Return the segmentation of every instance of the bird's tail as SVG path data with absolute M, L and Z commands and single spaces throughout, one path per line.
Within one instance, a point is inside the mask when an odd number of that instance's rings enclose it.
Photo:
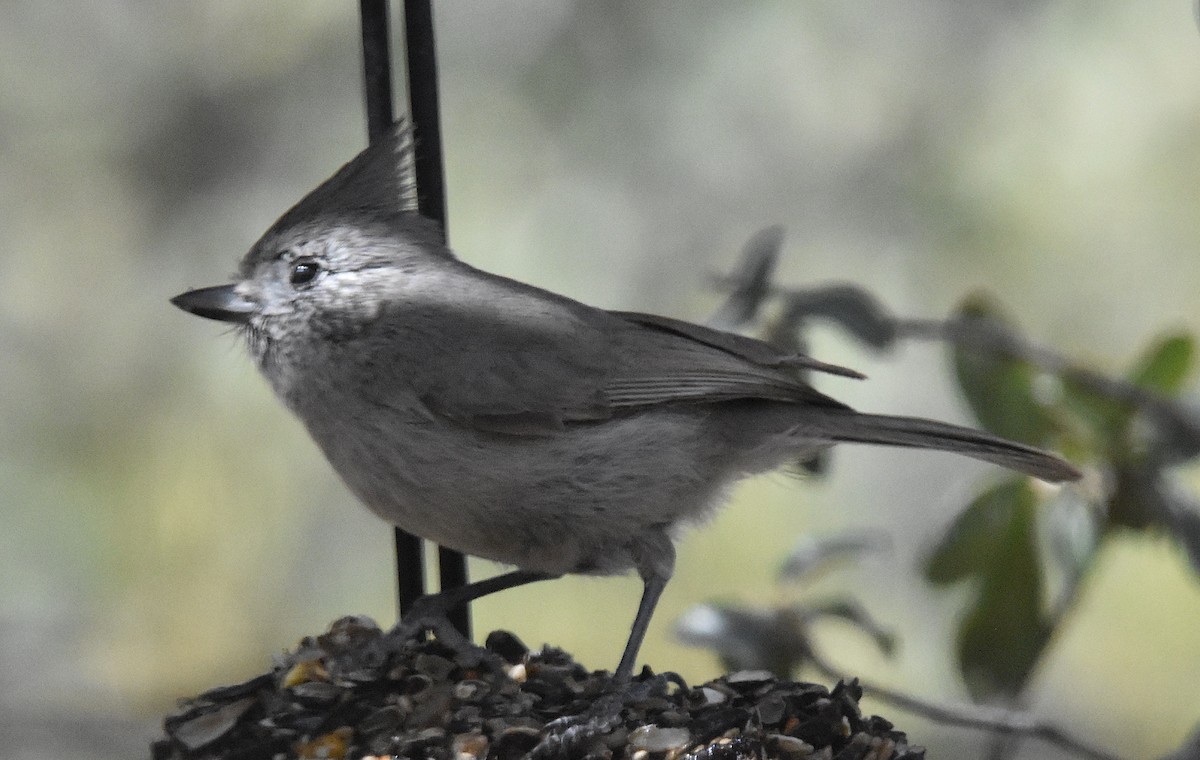
M 1081 473 L 1065 460 L 1035 447 L 1013 441 L 982 431 L 929 419 L 859 413 L 840 409 L 816 410 L 808 409 L 802 429 L 795 432 L 805 437 L 810 435 L 838 442 L 853 442 L 950 451 L 1019 471 L 1049 482 L 1077 480 Z

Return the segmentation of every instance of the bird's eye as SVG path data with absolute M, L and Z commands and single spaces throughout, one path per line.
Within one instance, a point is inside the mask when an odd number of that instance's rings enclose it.
M 311 283 L 320 272 L 320 267 L 318 263 L 311 259 L 301 259 L 292 264 L 289 276 L 290 283 L 295 287 L 302 287 Z

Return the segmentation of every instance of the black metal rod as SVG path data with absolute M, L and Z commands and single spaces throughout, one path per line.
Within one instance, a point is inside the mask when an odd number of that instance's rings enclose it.
M 441 137 L 436 44 L 433 23 L 433 14 L 430 0 L 405 0 L 404 10 L 409 102 L 415 142 L 415 170 L 419 213 L 440 223 L 448 240 L 448 232 Z M 439 546 L 438 554 L 440 590 L 445 590 L 465 585 L 468 581 L 466 559 L 461 553 Z M 471 637 L 469 605 L 463 605 L 450 612 L 451 623 L 467 638 Z
M 361 0 L 360 6 L 362 29 L 365 99 L 369 141 L 373 143 L 385 136 L 394 122 L 394 112 L 387 0 Z
M 393 98 L 387 0 L 360 0 L 364 73 L 364 85 L 369 141 L 373 143 L 387 134 L 394 121 Z M 410 609 L 414 601 L 425 594 L 424 551 L 422 539 L 397 527 L 394 532 L 398 588 L 398 603 L 401 616 Z
M 418 208 L 421 215 L 439 222 L 448 237 L 441 137 L 437 61 L 431 0 L 405 0 L 404 7 L 410 112 L 415 134 L 415 166 L 418 190 Z

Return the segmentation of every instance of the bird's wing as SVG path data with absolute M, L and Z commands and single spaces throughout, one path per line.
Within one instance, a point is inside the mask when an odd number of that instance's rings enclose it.
M 568 425 L 599 421 L 637 408 L 666 404 L 698 404 L 740 399 L 765 399 L 808 403 L 827 408 L 846 408 L 802 382 L 797 371 L 806 368 L 850 375 L 857 373 L 781 352 L 761 341 L 655 315 L 603 311 L 505 278 L 475 276 L 468 292 L 455 299 L 402 304 L 394 321 L 406 335 L 395 345 L 422 346 L 424 351 L 404 358 L 419 365 L 405 374 L 421 402 L 434 413 L 483 430 L 518 435 L 552 435 Z
M 864 375 L 852 369 L 823 362 L 802 354 L 785 353 L 766 342 L 738 334 L 658 315 L 634 312 L 613 311 L 609 313 L 624 320 L 663 332 L 671 333 L 728 353 L 741 358 L 753 364 L 766 367 L 804 369 L 863 380 Z
M 624 328 L 616 332 L 615 351 L 617 365 L 605 385 L 605 397 L 614 408 L 685 402 L 702 403 L 741 399 L 762 399 L 806 403 L 827 408 L 847 408 L 843 404 L 817 391 L 799 378 L 798 369 L 810 369 L 859 378 L 856 372 L 798 355 L 782 353 L 767 343 L 750 338 L 660 316 L 627 312 L 610 312 L 625 323 Z
M 421 345 L 424 351 L 404 357 L 417 365 L 404 371 L 404 379 L 424 405 L 435 414 L 481 429 L 521 435 L 544 435 L 560 431 L 570 422 L 604 419 L 613 413 L 604 393 L 605 377 L 614 363 L 604 333 L 557 303 L 517 298 L 490 299 L 474 309 L 450 303 L 405 308 L 397 321 L 403 325 L 404 337 L 391 345 Z

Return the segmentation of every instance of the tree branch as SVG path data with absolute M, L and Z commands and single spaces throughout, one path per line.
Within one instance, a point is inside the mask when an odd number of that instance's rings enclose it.
M 975 706 L 935 704 L 904 693 L 858 680 L 863 692 L 881 701 L 938 723 L 986 731 L 995 735 L 1018 736 L 1038 739 L 1092 760 L 1123 760 L 1120 756 L 1090 745 L 1070 735 L 1062 729 L 1027 713 L 1016 711 Z M 825 677 L 849 682 L 852 678 L 835 667 L 810 646 L 809 655 L 813 666 Z

